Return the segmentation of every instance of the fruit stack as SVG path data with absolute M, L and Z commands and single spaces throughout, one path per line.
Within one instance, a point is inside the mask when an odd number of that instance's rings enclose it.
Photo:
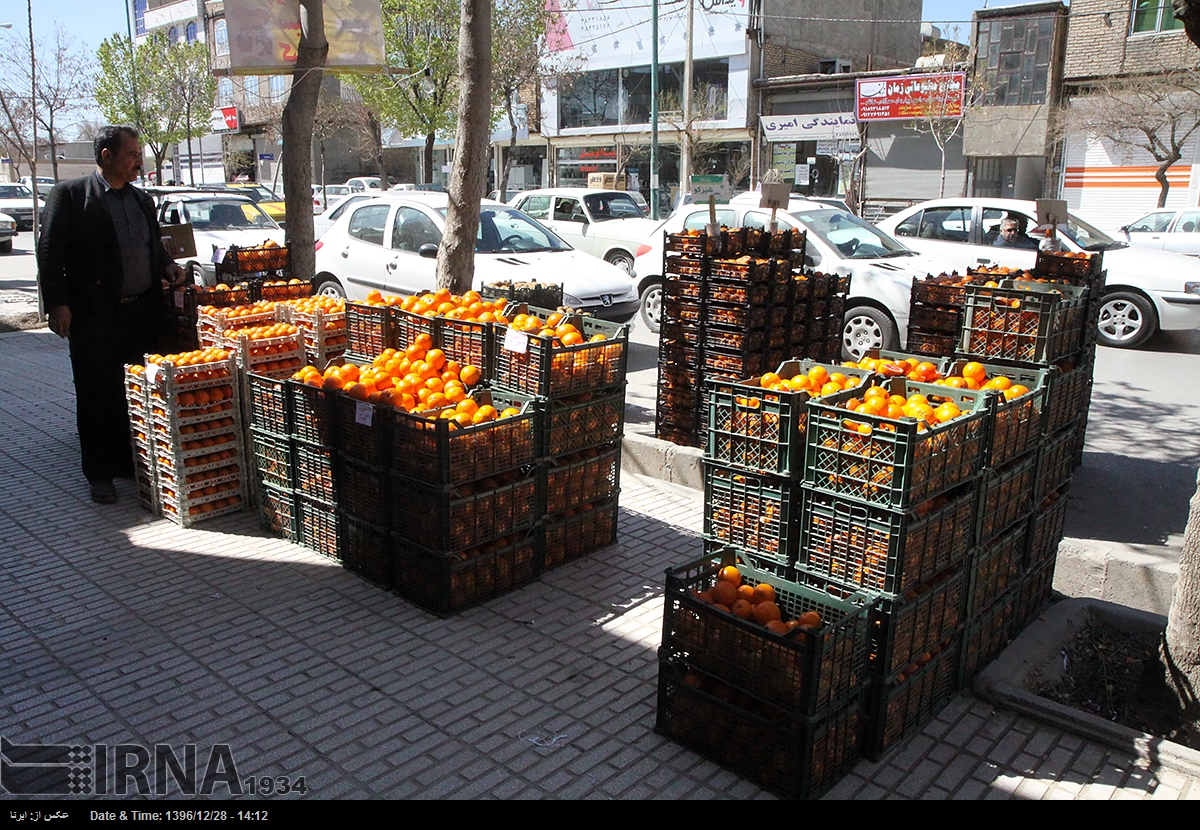
M 504 312 L 509 324 L 497 323 L 492 332 L 495 389 L 538 398 L 542 412 L 538 438 L 539 452 L 545 459 L 540 490 L 544 497 L 538 516 L 544 531 L 542 571 L 586 555 L 616 541 L 628 347 L 627 326 L 515 303 Z
M 961 276 L 955 273 L 948 275 L 932 276 L 922 280 L 914 280 L 910 300 L 910 308 L 906 348 L 909 353 L 923 355 L 933 359 L 952 356 L 957 347 L 962 325 L 962 317 L 965 300 L 965 286 L 975 278 L 971 275 Z
M 270 325 L 281 321 L 282 316 L 274 301 L 259 301 L 231 306 L 222 306 L 202 305 L 198 307 L 195 327 L 201 347 L 220 346 L 225 337 L 236 331 L 246 328 Z
M 250 304 L 256 299 L 254 289 L 248 281 L 232 285 L 221 283 L 216 286 L 192 285 L 177 289 L 167 297 L 172 323 L 171 344 L 180 350 L 198 349 L 201 345 L 197 332 L 198 310 L 202 305 L 218 308 L 228 308 Z
M 238 367 L 245 372 L 253 372 L 270 377 L 287 378 L 305 364 L 305 336 L 295 324 L 276 322 L 271 324 L 242 327 L 223 331 L 219 345 L 235 354 Z
M 152 448 L 148 386 L 143 365 L 126 365 L 125 370 L 125 391 L 131 431 L 131 445 L 133 452 L 134 475 L 139 503 L 154 515 L 158 513 L 155 479 L 155 457 Z
M 805 246 L 805 235 L 786 230 L 772 234 L 748 227 L 711 236 L 697 231 L 666 236 L 656 431 L 657 437 L 683 445 L 699 446 L 707 436 L 707 379 L 733 380 L 759 374 L 793 356 L 825 360 L 837 359 L 847 280 L 833 275 L 801 272 Z
M 316 296 L 279 302 L 286 309 L 287 321 L 298 327 L 303 334 L 305 351 L 308 363 L 322 370 L 345 353 L 347 346 L 345 300 L 324 296 Z
M 245 462 L 235 362 L 226 350 L 211 348 L 194 352 L 163 356 L 146 355 L 145 374 L 150 414 L 150 448 L 153 454 L 157 504 L 164 516 L 186 527 L 200 520 L 243 509 L 246 496 Z

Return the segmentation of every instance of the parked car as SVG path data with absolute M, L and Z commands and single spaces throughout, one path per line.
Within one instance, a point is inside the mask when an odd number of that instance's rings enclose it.
M 49 177 L 37 176 L 38 194 L 43 195 L 49 192 L 57 182 L 53 177 Z M 29 176 L 19 178 L 19 182 L 31 190 L 33 178 Z
M 350 193 L 330 201 L 327 210 L 321 214 L 314 217 L 314 239 L 319 240 L 322 236 L 350 206 L 374 198 L 381 194 L 373 192 Z
M 360 193 L 368 191 L 382 191 L 380 177 L 354 177 L 347 180 L 345 183 L 352 193 Z
M 577 188 L 560 188 L 524 191 L 511 200 L 510 204 L 541 222 L 576 249 L 600 258 L 631 273 L 638 245 L 656 225 L 626 191 Z
M 1105 346 L 1129 348 L 1140 346 L 1158 330 L 1188 330 L 1200 328 L 1200 262 L 1172 253 L 1131 247 L 1070 214 L 1058 236 L 1068 251 L 1101 251 L 1107 272 L 1106 291 L 1098 317 L 1098 342 Z M 915 205 L 879 223 L 881 229 L 894 233 L 913 248 L 950 263 L 959 270 L 986 264 L 1032 269 L 1037 251 L 1031 248 L 1001 247 L 994 245 L 1001 220 L 1010 216 L 1030 230 L 1036 226 L 1036 204 L 1032 201 L 972 197 L 934 200 Z
M 281 245 L 285 243 L 285 236 L 282 228 L 256 204 L 246 197 L 230 193 L 206 192 L 169 194 L 163 198 L 159 207 L 159 221 L 163 224 L 191 223 L 197 256 L 177 259 L 178 263 L 186 268 L 195 282 L 210 286 L 218 284 L 214 258 L 222 254 L 229 246 L 254 247 L 271 240 Z
M 207 191 L 226 191 L 244 196 L 254 202 L 276 222 L 282 227 L 286 218 L 285 204 L 282 198 L 264 184 L 252 182 L 234 182 L 223 184 L 206 184 L 198 185 L 196 189 Z
M 0 253 L 10 253 L 13 248 L 13 240 L 17 234 L 16 221 L 10 216 L 0 212 Z
M 33 227 L 33 192 L 23 184 L 15 183 L 0 183 L 0 211 L 6 214 L 16 222 L 19 231 L 31 231 Z M 39 206 L 39 219 L 44 212 L 45 206 L 44 196 L 39 194 L 38 200 Z
M 343 184 L 339 185 L 328 184 L 324 185 L 314 184 L 312 188 L 314 200 L 314 214 L 321 214 L 326 210 L 327 204 L 342 196 L 348 195 L 350 191 L 348 186 Z
M 912 280 L 949 269 L 939 260 L 917 254 L 890 236 L 848 212 L 802 199 L 791 199 L 787 211 L 776 211 L 777 225 L 807 231 L 806 266 L 819 271 L 851 276 L 843 327 L 843 355 L 858 358 L 871 348 L 901 348 L 906 338 Z M 659 331 L 661 305 L 664 232 L 677 233 L 686 229 L 704 230 L 709 221 L 709 207 L 699 204 L 685 205 L 659 226 L 640 247 L 635 265 L 642 302 L 641 319 L 651 331 Z M 729 227 L 768 227 L 771 211 L 759 207 L 757 198 L 741 197 L 716 207 L 716 222 Z
M 1200 256 L 1200 210 L 1188 209 L 1184 210 L 1161 210 L 1152 212 L 1118 230 L 1115 238 L 1128 242 L 1131 246 L 1148 248 L 1191 256 Z
M 388 193 L 349 207 L 317 243 L 315 284 L 319 293 L 361 299 L 372 289 L 399 294 L 415 294 L 435 288 L 436 257 L 445 226 L 448 198 L 444 193 Z M 474 288 L 496 281 L 534 281 L 563 284 L 564 304 L 589 312 L 601 319 L 625 323 L 637 314 L 638 300 L 631 277 L 619 269 L 572 249 L 568 244 L 524 213 L 503 203 L 484 201 L 481 206 L 480 227 L 476 247 Z

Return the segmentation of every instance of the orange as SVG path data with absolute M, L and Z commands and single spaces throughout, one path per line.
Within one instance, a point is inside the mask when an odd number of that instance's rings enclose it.
M 722 567 L 718 574 L 718 579 L 725 582 L 728 582 L 736 588 L 741 584 L 742 580 L 739 569 L 732 565 Z
M 718 605 L 731 606 L 737 599 L 737 588 L 730 582 L 722 579 L 717 581 L 712 590 L 712 598 L 714 603 Z
M 763 601 L 753 606 L 753 615 L 755 620 L 761 624 L 765 625 L 770 622 L 778 622 L 781 618 L 781 612 L 777 604 L 773 601 Z

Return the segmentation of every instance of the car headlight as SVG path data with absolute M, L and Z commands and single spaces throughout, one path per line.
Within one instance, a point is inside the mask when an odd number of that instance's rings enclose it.
M 15 229 L 15 222 L 10 220 L 0 220 L 0 229 L 11 230 Z
M 563 304 L 574 308 L 579 308 L 582 304 L 582 300 L 564 291 L 563 296 Z
M 1200 282 L 1186 282 L 1184 285 L 1184 292 L 1194 294 L 1200 295 Z

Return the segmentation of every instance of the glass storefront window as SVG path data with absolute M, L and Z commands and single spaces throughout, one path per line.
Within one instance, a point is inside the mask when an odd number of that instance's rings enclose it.
M 560 84 L 558 91 L 560 128 L 648 124 L 651 116 L 651 74 L 649 65 L 615 70 L 604 70 L 584 73 L 572 82 Z M 699 103 L 711 120 L 723 120 L 727 115 L 728 81 L 728 58 L 713 59 L 694 63 L 694 88 L 702 91 L 703 101 Z M 683 63 L 661 65 L 659 75 L 660 111 L 678 110 L 681 106 L 680 90 L 683 76 Z

